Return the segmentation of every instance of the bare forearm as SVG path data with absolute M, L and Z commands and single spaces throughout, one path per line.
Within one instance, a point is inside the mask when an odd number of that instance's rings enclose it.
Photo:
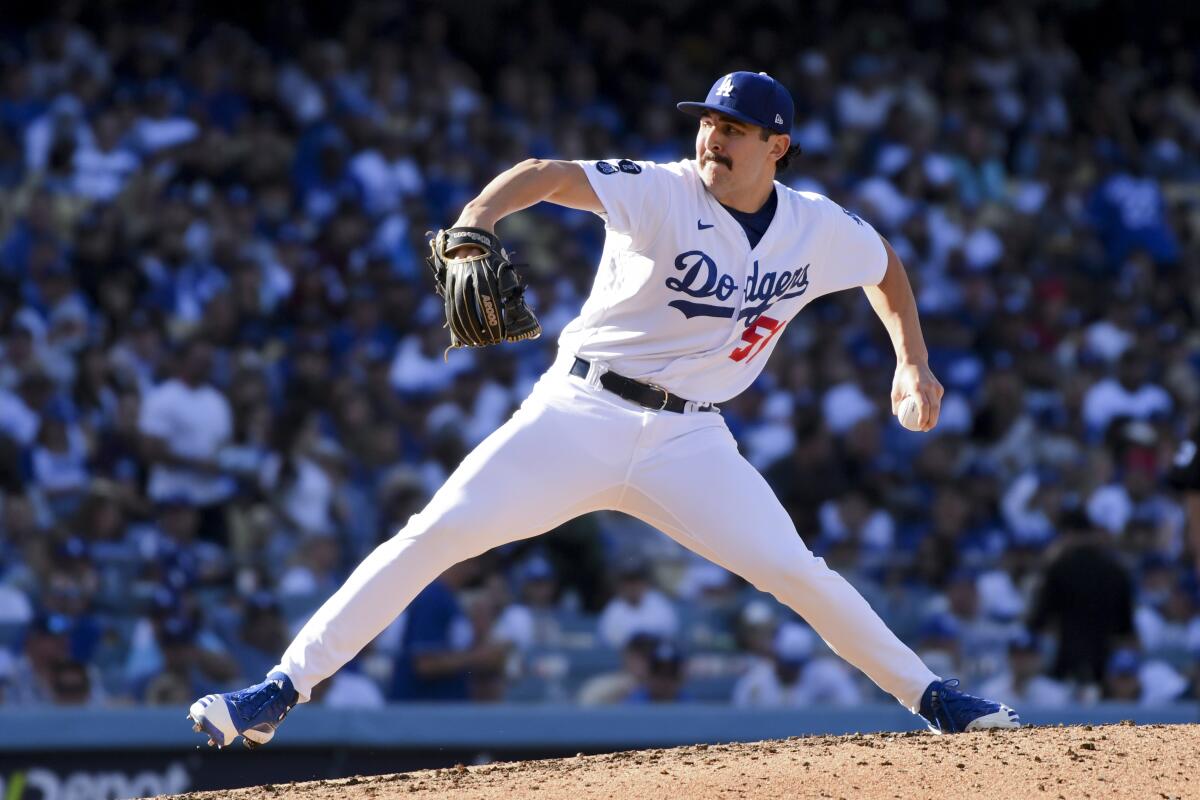
M 528 159 L 503 172 L 486 185 L 477 197 L 467 204 L 455 225 L 478 227 L 492 230 L 497 222 L 510 214 L 546 200 L 570 207 L 591 210 L 599 205 L 580 167 L 572 162 Z
M 444 651 L 424 653 L 415 657 L 414 662 L 415 673 L 424 678 L 434 678 L 475 668 L 487 669 L 501 666 L 508 651 L 508 646 L 500 643 L 484 643 L 464 651 Z
M 883 279 L 877 286 L 865 287 L 864 291 L 872 307 L 888 331 L 899 364 L 923 364 L 928 362 L 928 353 L 921 329 L 915 298 L 903 265 L 887 241 L 883 240 L 888 256 L 888 265 Z

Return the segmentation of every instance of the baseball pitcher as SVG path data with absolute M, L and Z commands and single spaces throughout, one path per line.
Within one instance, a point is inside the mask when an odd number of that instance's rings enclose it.
M 430 260 L 445 305 L 452 346 L 478 346 L 536 337 L 541 331 L 494 229 L 503 217 L 543 201 L 596 213 L 606 224 L 606 239 L 592 290 L 579 315 L 560 334 L 557 359 L 511 418 L 467 456 L 425 508 L 363 561 L 334 595 L 313 615 L 263 682 L 240 691 L 205 696 L 190 707 L 190 718 L 214 745 L 225 746 L 240 736 L 251 746 L 268 742 L 285 715 L 389 625 L 421 590 L 452 564 L 506 543 L 540 534 L 580 515 L 606 508 L 632 514 L 774 596 L 800 614 L 833 649 L 940 733 L 1020 725 L 1013 709 L 957 691 L 957 681 L 935 675 L 896 637 L 850 584 L 810 552 L 765 480 L 741 455 L 718 409 L 755 381 L 789 321 L 817 296 L 861 286 L 890 336 L 897 360 L 891 395 L 893 414 L 904 400 L 917 404 L 916 427 L 926 431 L 936 426 L 943 389 L 930 370 L 915 303 L 904 267 L 889 244 L 868 223 L 821 195 L 790 190 L 774 178 L 799 151 L 790 144 L 794 105 L 786 88 L 765 73 L 735 72 L 718 79 L 703 102 L 679 103 L 679 109 L 698 118 L 694 157 L 666 165 L 625 159 L 573 162 L 530 159 L 497 176 L 466 206 L 453 226 L 432 238 Z

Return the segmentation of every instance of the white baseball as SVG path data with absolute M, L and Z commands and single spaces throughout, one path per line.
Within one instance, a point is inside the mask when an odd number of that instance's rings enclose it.
M 897 413 L 898 420 L 902 426 L 911 431 L 920 431 L 920 410 L 917 400 L 914 396 L 909 395 L 902 400 L 898 408 Z

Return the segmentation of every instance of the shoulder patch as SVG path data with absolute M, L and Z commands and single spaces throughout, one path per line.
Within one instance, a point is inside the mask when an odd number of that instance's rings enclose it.
M 608 175 L 615 174 L 619 168 L 606 161 L 601 160 L 596 162 L 595 166 L 597 170 L 603 174 Z
M 621 159 L 618 163 L 618 168 L 623 172 L 630 174 L 638 174 L 642 172 L 642 167 L 629 159 Z

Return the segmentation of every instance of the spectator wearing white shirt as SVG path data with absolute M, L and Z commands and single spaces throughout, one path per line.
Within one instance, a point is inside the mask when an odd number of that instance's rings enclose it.
M 32 171 L 45 170 L 49 162 L 51 152 L 57 140 L 68 140 L 76 147 L 88 147 L 92 145 L 93 136 L 85 115 L 85 110 L 80 100 L 69 94 L 60 94 L 45 113 L 29 124 L 25 132 L 25 160 L 27 168 Z
M 997 578 L 1003 579 L 1003 574 L 991 573 L 985 582 L 977 570 L 963 567 L 955 570 L 947 577 L 943 593 L 931 599 L 927 607 L 934 618 L 928 621 L 931 630 L 941 626 L 954 631 L 957 639 L 958 659 L 954 673 L 968 679 L 981 679 L 996 673 L 1004 663 L 1009 642 L 1021 627 L 1012 617 L 1021 610 L 1010 598 L 1002 598 L 1000 593 L 1009 594 L 1006 590 L 996 591 Z M 988 585 L 990 594 L 986 607 L 980 586 Z
M 678 615 L 670 600 L 661 592 L 653 588 L 649 563 L 640 558 L 627 558 L 619 563 L 616 569 L 616 593 L 602 611 L 599 622 L 600 637 L 603 643 L 615 649 L 621 649 L 633 634 L 641 632 L 654 634 L 665 639 L 673 638 L 679 630 Z
M 337 589 L 342 576 L 339 570 L 342 553 L 341 543 L 333 534 L 302 534 L 300 541 L 288 540 L 295 551 L 294 560 L 279 578 L 278 584 L 280 596 L 298 599 L 325 597 Z
M 861 692 L 843 663 L 827 657 L 813 658 L 815 635 L 805 626 L 790 622 L 780 625 L 775 637 L 772 660 L 760 660 L 743 675 L 734 686 L 731 703 L 737 708 L 799 708 L 819 704 L 853 706 L 862 702 Z
M 1098 358 L 1107 363 L 1115 363 L 1136 341 L 1135 322 L 1132 317 L 1134 306 L 1123 306 L 1118 304 L 1108 316 L 1094 322 L 1084 330 L 1082 346 L 1087 354 Z
M 456 358 L 448 362 L 444 360 L 445 332 L 433 325 L 421 331 L 404 337 L 397 346 L 389 373 L 392 387 L 401 394 L 422 394 L 440 391 L 448 387 L 457 375 L 471 369 L 475 363 L 473 358 L 457 356 L 470 356 L 469 353 L 456 352 Z
M 315 686 L 312 695 L 311 702 L 320 704 L 330 708 L 347 709 L 375 709 L 382 708 L 387 704 L 381 688 L 371 678 L 361 672 L 353 661 L 333 676 Z
M 850 130 L 874 131 L 883 126 L 896 99 L 896 90 L 886 82 L 886 66 L 877 56 L 863 54 L 859 56 L 852 67 L 856 82 L 844 86 L 838 90 L 836 99 L 837 117 L 842 126 Z
M 546 646 L 556 644 L 561 635 L 560 626 L 554 616 L 558 586 L 558 576 L 553 566 L 547 558 L 539 553 L 530 557 L 518 566 L 515 577 L 519 588 L 519 600 L 506 606 L 500 613 L 493 630 L 493 636 L 512 643 L 523 652 L 535 646 Z
M 981 692 L 1006 704 L 1019 704 L 1024 707 L 1057 708 L 1065 707 L 1072 702 L 1072 692 L 1069 686 L 1044 674 L 1046 664 L 1037 639 L 1027 631 L 1021 631 L 1009 642 L 1007 667 L 980 686 Z
M 21 376 L 16 392 L 0 389 L 0 434 L 9 438 L 23 447 L 29 447 L 34 444 L 41 426 L 41 411 L 52 394 L 53 386 L 48 377 L 40 370 L 34 369 Z
M 400 126 L 392 125 L 380 125 L 375 145 L 355 155 L 349 162 L 349 172 L 358 183 L 363 196 L 363 205 L 368 214 L 379 216 L 398 210 L 405 198 L 420 194 L 424 188 L 424 180 L 417 162 L 409 153 L 405 140 L 405 134 Z
M 342 519 L 337 496 L 347 453 L 338 442 L 320 434 L 317 414 L 308 414 L 298 428 L 287 430 L 288 420 L 279 425 L 281 436 L 292 440 L 281 442 L 282 457 L 271 457 L 264 473 L 275 494 L 277 511 L 284 529 L 306 535 L 330 536 L 336 532 Z
M 1131 648 L 1123 648 L 1115 651 L 1108 660 L 1104 682 L 1104 699 L 1122 702 L 1134 702 L 1142 706 L 1166 706 L 1179 699 L 1189 689 L 1189 682 L 1184 676 L 1164 661 L 1143 658 L 1141 653 Z
M 126 181 L 140 166 L 140 160 L 137 155 L 121 145 L 120 121 L 116 114 L 108 113 L 101 116 L 97 122 L 95 143 L 77 147 L 73 159 L 74 172 L 73 181 L 75 191 L 82 196 L 105 202 L 113 200 L 121 191 Z
M 849 380 L 835 385 L 826 391 L 821 400 L 822 416 L 829 428 L 836 434 L 844 434 L 863 420 L 875 417 L 879 409 L 856 382 Z
M 1164 655 L 1185 653 L 1200 632 L 1200 618 L 1197 614 L 1197 601 L 1188 581 L 1177 580 L 1168 560 L 1159 557 L 1146 558 L 1151 570 L 1143 571 L 1142 590 L 1134 616 L 1134 622 L 1142 647 L 1147 653 Z M 1152 577 L 1147 572 L 1155 573 Z
M 57 518 L 65 519 L 77 510 L 86 493 L 90 476 L 88 465 L 88 449 L 83 432 L 70 419 L 69 410 L 55 403 L 45 414 L 34 446 L 30 455 L 30 464 L 33 482 Z
M 1058 522 L 1063 512 L 1064 494 L 1059 473 L 1052 468 L 1047 467 L 1039 470 L 1029 470 L 1016 477 L 1005 491 L 1001 499 L 1001 512 L 1005 523 L 1015 541 L 1036 544 L 1047 542 L 1054 537 Z
M 872 501 L 867 491 L 860 488 L 853 488 L 837 497 L 822 503 L 818 512 L 821 545 L 830 550 L 830 557 L 847 566 L 864 566 L 878 563 L 892 549 L 895 531 L 894 521 L 889 513 Z
M 1146 369 L 1151 360 L 1145 355 L 1131 350 L 1125 352 L 1119 359 L 1116 376 L 1108 377 L 1094 384 L 1087 392 L 1084 398 L 1082 412 L 1084 420 L 1091 431 L 1096 434 L 1103 434 L 1113 420 L 1122 417 L 1145 420 L 1170 413 L 1174 405 L 1171 397 L 1163 387 L 1150 380 Z
M 131 133 L 132 139 L 143 154 L 152 154 L 188 143 L 198 138 L 201 133 L 200 126 L 193 120 L 175 111 L 175 107 L 182 104 L 182 99 L 178 92 L 165 86 L 155 87 L 149 102 L 149 113 L 139 118 L 134 125 Z
M 222 473 L 217 460 L 222 448 L 231 442 L 233 430 L 231 408 L 223 393 L 207 383 L 212 364 L 212 346 L 202 339 L 193 339 L 186 343 L 180 354 L 177 377 L 166 380 L 147 392 L 140 409 L 139 424 L 144 456 L 151 464 L 148 493 L 151 500 L 160 501 L 170 498 L 182 499 L 199 508 L 202 515 L 202 537 L 207 538 L 223 538 L 223 523 L 221 506 L 235 491 L 235 483 L 232 477 Z

